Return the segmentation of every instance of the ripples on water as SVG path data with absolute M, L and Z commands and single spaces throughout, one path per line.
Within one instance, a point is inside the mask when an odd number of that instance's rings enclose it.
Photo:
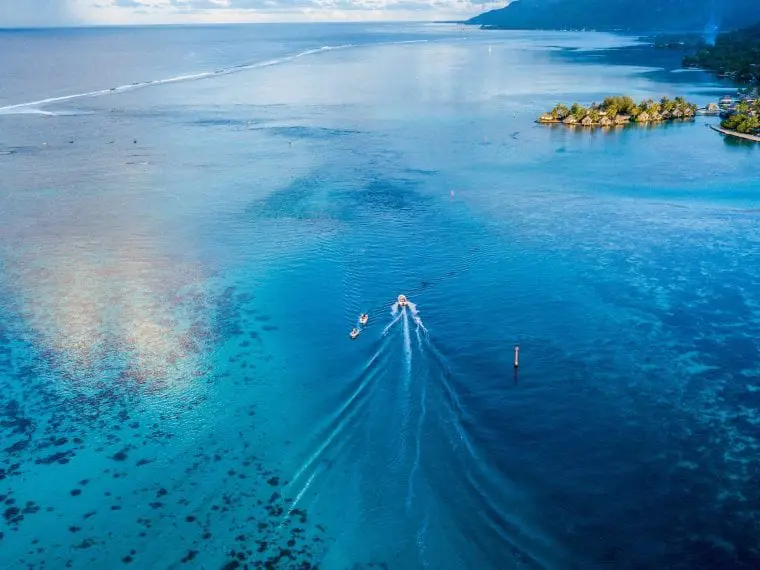
M 606 35 L 455 32 L 435 28 L 333 27 L 292 28 L 270 27 L 262 40 L 250 36 L 252 28 L 216 31 L 133 31 L 143 39 L 121 68 L 104 71 L 106 86 L 69 64 L 81 90 L 28 77 L 28 91 L 2 91 L 3 169 L 0 246 L 0 498 L 4 505 L 0 555 L 7 567 L 136 567 L 417 568 L 749 568 L 757 566 L 757 503 L 758 307 L 754 298 L 757 190 L 754 148 L 728 146 L 700 125 L 593 135 L 534 127 L 532 117 L 558 99 L 598 99 L 609 90 L 674 95 L 667 75 L 614 64 L 620 53 L 599 50 L 633 42 Z M 706 90 L 689 74 L 677 74 L 679 94 Z M 371 320 L 355 342 L 346 335 L 363 311 Z M 417 306 L 391 310 L 397 294 L 406 293 Z M 519 375 L 511 367 L 515 341 L 524 357 Z M 153 64 L 140 63 L 140 49 L 162 54 Z M 106 31 L 83 38 L 97 48 Z M 194 50 L 176 47 L 183 33 Z

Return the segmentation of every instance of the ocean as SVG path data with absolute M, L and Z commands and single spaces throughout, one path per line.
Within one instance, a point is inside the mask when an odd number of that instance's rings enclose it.
M 488 31 L 443 24 L 313 24 L 0 31 L 0 520 L 0 563 L 3 568 L 286 568 L 340 570 L 383 569 L 747 569 L 760 567 L 760 351 L 760 223 L 759 147 L 726 139 L 706 127 L 717 119 L 603 132 L 540 126 L 534 119 L 559 101 L 589 103 L 615 93 L 641 98 L 681 95 L 704 106 L 733 88 L 701 72 L 679 70 L 679 53 L 649 49 L 634 38 L 601 33 Z M 355 341 L 348 334 L 365 311 L 370 321 Z M 409 296 L 410 307 L 393 307 L 399 293 Z

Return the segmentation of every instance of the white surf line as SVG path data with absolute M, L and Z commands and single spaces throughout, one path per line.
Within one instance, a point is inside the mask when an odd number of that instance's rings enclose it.
M 367 44 L 345 44 L 333 46 L 325 46 L 307 50 L 294 54 L 251 64 L 242 64 L 216 70 L 182 75 L 169 78 L 150 81 L 136 82 L 126 85 L 83 93 L 47 98 L 30 102 L 16 104 L 0 107 L 0 114 L 7 114 L 12 111 L 37 107 L 43 105 L 86 98 L 91 98 L 121 93 L 153 86 L 199 80 L 273 66 L 293 61 L 308 56 L 326 52 L 354 48 L 423 43 L 428 43 L 432 40 L 408 40 L 393 42 L 382 42 Z

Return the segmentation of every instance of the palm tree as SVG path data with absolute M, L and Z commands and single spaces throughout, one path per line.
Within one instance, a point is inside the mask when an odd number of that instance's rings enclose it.
M 587 114 L 587 110 L 582 106 L 577 103 L 573 103 L 570 109 L 570 114 L 576 117 L 579 121 L 583 119 Z
M 670 100 L 667 96 L 663 96 L 660 101 L 660 105 L 662 112 L 671 113 L 676 107 L 676 103 Z
M 627 112 L 628 114 L 632 114 L 634 110 L 637 106 L 633 99 L 629 96 L 623 97 L 623 104 L 621 104 L 621 112 Z
M 608 117 L 613 119 L 619 114 L 620 110 L 619 103 L 612 98 L 607 98 L 611 101 L 605 100 L 602 106 L 602 110 Z
M 747 116 L 742 119 L 740 124 L 736 129 L 740 132 L 750 134 L 754 134 L 760 127 L 760 119 L 757 117 L 751 116 Z
M 554 118 L 560 120 L 564 120 L 570 114 L 570 110 L 566 105 L 562 104 L 557 104 L 554 108 L 551 113 Z

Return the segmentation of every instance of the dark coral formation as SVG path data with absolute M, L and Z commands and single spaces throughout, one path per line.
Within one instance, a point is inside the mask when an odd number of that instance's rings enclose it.
M 293 499 L 271 491 L 286 484 L 280 474 L 262 463 L 251 448 L 258 442 L 255 406 L 246 403 L 237 412 L 239 421 L 250 425 L 235 441 L 217 442 L 212 432 L 185 461 L 182 481 L 163 474 L 163 450 L 170 450 L 182 422 L 175 421 L 205 404 L 203 389 L 183 398 L 181 406 L 161 411 L 158 417 L 145 403 L 172 389 L 168 376 L 159 369 L 147 374 L 128 366 L 105 373 L 106 367 L 74 370 L 61 354 L 14 342 L 22 332 L 1 327 L 14 322 L 19 328 L 27 320 L 20 314 L 5 314 L 0 321 L 0 387 L 6 395 L 0 402 L 0 439 L 6 443 L 0 456 L 0 502 L 3 506 L 3 529 L 0 539 L 4 543 L 24 524 L 37 531 L 30 517 L 41 515 L 39 536 L 11 566 L 83 568 L 116 563 L 141 567 L 141 552 L 181 520 L 187 547 L 175 553 L 175 561 L 193 568 L 220 552 L 226 552 L 225 568 L 317 568 L 327 537 L 325 527 L 308 526 L 306 510 L 293 507 Z M 208 297 L 190 294 L 176 303 L 189 303 L 195 318 L 181 342 L 188 357 L 200 356 L 222 345 L 235 348 L 228 365 L 215 369 L 203 364 L 187 373 L 191 385 L 228 387 L 256 383 L 254 359 L 266 359 L 267 334 L 277 330 L 270 316 L 257 313 L 250 305 L 254 299 L 230 287 L 215 299 L 213 319 L 204 318 Z M 55 502 L 42 506 L 17 494 L 15 479 L 28 474 L 57 477 L 51 470 L 77 461 L 77 477 L 67 480 L 63 472 Z M 59 524 L 62 532 L 57 542 L 42 539 L 43 527 Z M 196 491 L 205 480 L 215 480 L 215 495 Z M 134 546 L 113 552 L 114 539 Z M 109 351 L 129 351 L 129 347 L 113 346 Z M 11 359 L 23 364 L 11 367 Z

